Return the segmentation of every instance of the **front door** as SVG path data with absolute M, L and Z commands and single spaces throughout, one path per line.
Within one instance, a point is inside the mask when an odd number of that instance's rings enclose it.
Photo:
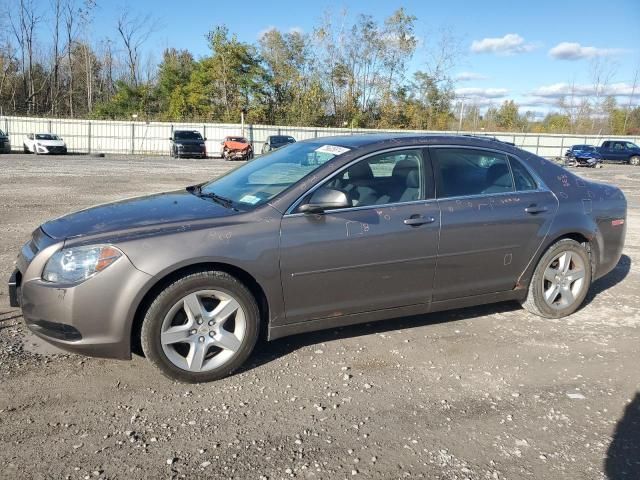
M 429 302 L 434 278 L 440 217 L 437 202 L 431 198 L 433 191 L 430 170 L 427 175 L 421 149 L 407 149 L 374 155 L 359 161 L 329 178 L 322 186 L 339 189 L 348 194 L 352 207 L 327 211 L 321 215 L 294 213 L 284 216 L 281 226 L 281 276 L 288 324 L 323 318 L 340 316 Z
M 430 152 L 437 178 L 438 202 L 442 213 L 437 272 L 433 300 L 437 301 L 510 290 L 514 288 L 517 280 L 546 235 L 557 208 L 557 200 L 552 193 L 541 188 L 528 171 L 518 160 L 494 151 L 466 148 L 432 148 Z

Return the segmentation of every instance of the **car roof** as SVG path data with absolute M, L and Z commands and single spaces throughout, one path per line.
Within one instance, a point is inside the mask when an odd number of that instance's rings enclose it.
M 353 149 L 387 143 L 392 143 L 398 146 L 411 145 L 419 143 L 432 144 L 449 144 L 484 147 L 492 146 L 510 149 L 514 149 L 513 145 L 488 136 L 439 134 L 394 133 L 374 133 L 370 134 L 362 134 L 321 137 L 305 140 L 303 142 L 332 145 Z

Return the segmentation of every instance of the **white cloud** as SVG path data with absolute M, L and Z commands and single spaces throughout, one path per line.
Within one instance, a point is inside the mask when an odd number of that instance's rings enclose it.
M 501 98 L 507 96 L 509 92 L 506 88 L 488 88 L 468 87 L 465 88 L 460 88 L 455 90 L 455 94 L 459 97 L 482 98 Z
M 591 46 L 582 46 L 581 44 L 573 42 L 562 42 L 549 50 L 549 54 L 552 58 L 562 60 L 577 60 L 605 56 L 609 56 L 619 54 L 625 51 L 621 49 L 603 48 L 599 48 Z
M 556 98 L 563 96 L 575 96 L 579 97 L 590 96 L 596 94 L 596 86 L 592 84 L 580 84 L 557 83 L 539 87 L 532 92 L 533 97 Z M 620 83 L 615 83 L 604 86 L 599 94 L 607 96 L 609 95 L 616 96 L 628 97 L 633 95 L 640 96 L 640 86 L 636 86 L 635 91 L 633 85 L 622 82 Z
M 481 40 L 473 40 L 471 47 L 471 51 L 475 53 L 494 53 L 502 55 L 510 55 L 532 51 L 537 47 L 534 44 L 525 42 L 525 39 L 519 35 L 514 33 L 509 33 L 502 37 L 492 38 L 485 38 Z
M 485 80 L 489 78 L 489 77 L 479 73 L 473 72 L 461 72 L 457 74 L 456 74 L 454 78 L 456 81 L 460 81 L 463 82 L 475 80 Z
M 304 34 L 304 30 L 302 27 L 298 26 L 294 26 L 289 28 L 288 33 L 292 34 L 297 33 L 295 34 L 303 35 Z

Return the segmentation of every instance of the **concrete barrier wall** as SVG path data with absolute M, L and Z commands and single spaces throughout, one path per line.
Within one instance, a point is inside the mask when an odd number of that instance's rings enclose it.
M 0 129 L 8 133 L 14 150 L 22 149 L 23 139 L 26 134 L 51 132 L 62 136 L 71 152 L 83 153 L 140 154 L 168 154 L 170 145 L 169 138 L 174 129 L 192 129 L 200 131 L 207 139 L 207 151 L 213 156 L 220 154 L 222 140 L 228 135 L 243 135 L 243 129 L 241 124 L 138 122 L 35 118 L 29 117 L 0 117 Z M 521 148 L 544 157 L 556 157 L 563 156 L 566 149 L 573 144 L 587 144 L 600 145 L 604 139 L 623 139 L 639 144 L 640 137 L 616 137 L 596 135 L 577 135 L 489 132 L 422 131 L 416 130 L 387 130 L 256 125 L 244 125 L 244 134 L 254 146 L 254 152 L 259 153 L 267 137 L 271 135 L 290 135 L 299 140 L 329 136 L 380 132 L 397 133 L 423 133 L 454 134 L 461 133 L 494 136 L 499 139 L 510 142 Z

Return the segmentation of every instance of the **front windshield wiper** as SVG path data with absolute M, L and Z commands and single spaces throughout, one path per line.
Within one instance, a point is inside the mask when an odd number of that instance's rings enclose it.
M 204 193 L 202 190 L 202 185 L 195 185 L 193 186 L 187 187 L 187 190 L 196 195 L 202 198 L 209 198 L 229 209 L 238 210 L 234 206 L 234 201 L 226 197 L 219 195 L 213 192 L 208 192 Z

